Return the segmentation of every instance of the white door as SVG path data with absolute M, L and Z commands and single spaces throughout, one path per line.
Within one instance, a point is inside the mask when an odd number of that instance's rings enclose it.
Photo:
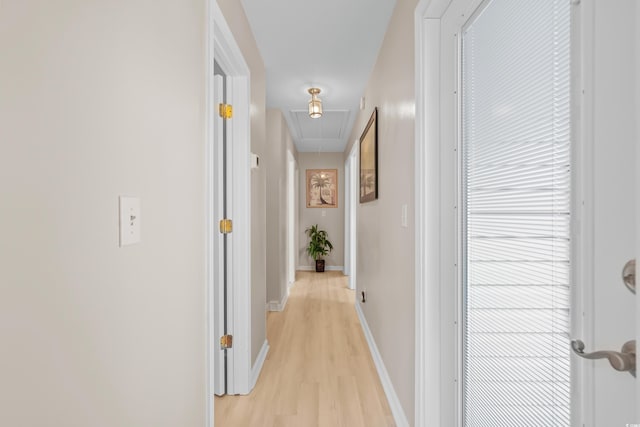
M 208 261 L 207 270 L 209 351 L 209 365 L 211 374 L 208 386 L 216 394 L 248 394 L 252 388 L 252 373 L 251 320 L 253 315 L 263 317 L 264 305 L 252 313 L 251 294 L 251 262 L 247 262 L 247 254 L 251 254 L 251 193 L 250 148 L 250 104 L 249 69 L 215 0 L 210 3 L 208 46 L 210 59 L 207 63 L 213 65 L 207 87 L 207 142 L 206 146 L 207 194 L 206 216 L 208 231 L 206 241 Z M 223 352 L 220 348 L 220 338 L 226 333 L 233 337 L 231 348 Z M 225 234 L 221 233 L 218 222 L 224 218 L 232 221 Z M 223 99 L 231 108 L 219 109 Z M 227 117 L 224 121 L 221 117 L 222 113 Z
M 585 152 L 585 170 L 592 169 L 584 178 L 585 206 L 584 219 L 585 247 L 583 277 L 587 289 L 592 288 L 585 296 L 584 339 L 576 332 L 575 338 L 583 339 L 586 351 L 603 350 L 619 351 L 624 342 L 635 338 L 636 297 L 626 289 L 621 280 L 623 265 L 638 252 L 635 245 L 637 201 L 635 149 L 638 141 L 635 125 L 638 111 L 632 88 L 638 84 L 637 60 L 634 40 L 639 24 L 634 14 L 639 2 L 632 0 L 609 1 L 605 0 L 581 1 L 575 8 L 582 18 L 584 96 L 581 129 Z M 634 378 L 627 374 L 613 371 L 606 360 L 584 361 L 574 359 L 583 370 L 588 387 L 593 386 L 593 402 L 587 398 L 583 405 L 588 426 L 609 426 L 640 423 L 635 407 L 636 398 Z M 593 373 L 593 384 L 588 383 L 590 373 Z
M 214 226 L 213 271 L 215 275 L 214 284 L 214 303 L 213 308 L 215 329 L 212 340 L 214 355 L 214 394 L 223 395 L 227 393 L 227 351 L 222 349 L 219 344 L 219 338 L 228 333 L 228 301 L 227 294 L 228 276 L 227 249 L 228 244 L 226 235 L 222 234 Z M 226 165 L 226 126 L 224 120 L 219 114 L 215 114 L 214 125 L 214 156 L 213 181 L 215 198 L 213 207 L 215 218 L 226 218 L 226 196 L 227 192 Z M 214 105 L 218 106 L 225 103 L 226 78 L 217 66 L 214 78 Z
M 583 340 L 586 354 L 597 350 L 620 351 L 623 343 L 636 338 L 636 299 L 621 282 L 622 266 L 636 254 L 636 175 L 637 107 L 635 102 L 637 79 L 637 1 L 580 0 L 576 1 L 452 0 L 439 20 L 437 34 L 440 39 L 440 172 L 441 242 L 442 370 L 441 398 L 441 425 L 549 425 L 622 426 L 639 422 L 636 412 L 636 382 L 629 373 L 614 371 L 606 359 L 588 361 L 571 351 L 570 340 Z M 538 109 L 528 101 L 543 99 L 547 93 L 551 109 Z M 541 50 L 549 48 L 548 60 L 527 61 Z M 557 147 L 564 146 L 564 135 L 571 144 L 568 153 Z M 539 77 L 547 72 L 553 81 L 544 84 Z M 535 130 L 548 120 L 551 129 Z M 516 141 L 510 146 L 494 145 L 507 140 Z M 569 56 L 562 46 L 565 34 Z M 563 108 L 571 112 L 563 119 Z M 556 78 L 566 72 L 567 79 Z

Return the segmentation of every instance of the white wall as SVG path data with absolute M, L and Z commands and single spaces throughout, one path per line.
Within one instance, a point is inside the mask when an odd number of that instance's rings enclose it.
M 0 271 L 0 379 L 0 426 L 203 426 L 205 414 L 205 317 L 204 188 L 205 2 L 201 0 L 160 1 L 31 0 L 4 0 L 0 7 Z M 118 248 L 118 195 L 141 197 L 142 243 L 133 246 Z
M 264 165 L 267 171 L 267 185 L 266 189 L 267 199 L 267 250 L 266 254 L 267 264 L 267 302 L 282 303 L 287 295 L 287 273 L 286 269 L 287 263 L 287 181 L 287 151 L 291 152 L 295 159 L 296 151 L 282 112 L 276 109 L 267 109 L 267 147 Z
M 316 153 L 300 152 L 298 156 L 299 174 L 299 208 L 298 267 L 315 269 L 315 261 L 307 255 L 306 250 L 308 243 L 308 238 L 305 233 L 306 229 L 315 224 L 328 232 L 328 238 L 333 246 L 332 252 L 324 258 L 326 267 L 335 267 L 341 270 L 344 265 L 344 159 L 343 153 Z M 306 169 L 338 169 L 338 208 L 306 208 Z
M 266 262 L 267 303 L 273 302 L 278 303 L 282 300 L 286 291 L 285 256 L 286 229 L 282 228 L 283 220 L 286 216 L 286 211 L 283 207 L 286 200 L 286 189 L 280 172 L 286 168 L 284 155 L 283 119 L 282 114 L 279 110 L 267 109 L 267 134 L 268 148 L 262 165 L 266 170 L 266 185 L 267 227 L 266 231 L 267 245 Z
M 378 107 L 378 126 L 379 200 L 357 206 L 357 296 L 364 289 L 367 293 L 367 303 L 360 304 L 406 416 L 411 421 L 414 413 L 414 343 L 415 339 L 414 278 L 414 174 L 414 123 L 415 115 L 414 70 L 414 40 L 413 15 L 417 0 L 397 2 L 375 66 L 365 92 L 366 108 L 358 116 L 342 161 L 347 158 L 354 140 L 359 139 L 370 117 L 374 107 Z M 405 203 L 409 214 L 407 228 L 401 227 L 401 211 Z
M 640 82 L 636 77 L 635 84 L 635 94 L 636 116 L 634 120 L 636 127 L 636 144 L 640 143 Z M 635 25 L 635 62 L 636 72 L 640 72 L 640 25 Z M 636 216 L 636 245 L 635 250 L 636 260 L 640 259 L 640 216 Z M 636 341 L 640 341 L 640 299 L 636 298 L 636 320 L 635 324 L 636 330 Z M 636 173 L 635 199 L 636 201 L 636 211 L 640 213 L 640 173 Z M 635 402 L 636 414 L 636 418 L 640 418 L 640 381 L 636 381 L 636 398 Z M 635 8 L 635 22 L 640 23 L 640 4 L 636 3 Z M 640 164 L 640 150 L 636 148 L 635 165 Z
M 251 359 L 254 364 L 266 338 L 266 312 L 265 308 L 266 290 L 266 168 L 260 168 L 251 172 L 251 262 L 252 274 L 251 297 Z M 266 114 L 265 110 L 266 96 L 266 77 L 264 65 L 244 11 L 239 1 L 233 0 L 216 0 L 250 69 L 251 77 L 250 83 L 251 97 L 251 151 L 259 156 L 263 160 L 267 151 L 266 138 Z

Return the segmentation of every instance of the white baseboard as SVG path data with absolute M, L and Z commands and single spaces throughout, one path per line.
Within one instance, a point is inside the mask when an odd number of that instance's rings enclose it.
M 325 271 L 344 271 L 344 267 L 342 266 L 325 266 Z M 315 266 L 299 266 L 298 265 L 297 270 L 302 271 L 315 271 Z
M 251 381 L 250 388 L 252 391 L 256 384 L 267 355 L 269 349 L 269 345 L 267 340 L 265 340 L 261 349 L 257 357 L 251 373 Z
M 267 310 L 270 311 L 283 311 L 286 305 L 288 298 L 290 290 L 290 286 L 286 286 L 286 291 L 281 301 L 270 301 L 267 305 Z
M 355 307 L 357 313 L 366 339 L 375 365 L 377 370 L 395 422 L 398 427 L 409 427 L 410 425 L 399 400 L 389 376 L 372 334 L 369 328 L 360 306 L 360 302 L 356 302 Z

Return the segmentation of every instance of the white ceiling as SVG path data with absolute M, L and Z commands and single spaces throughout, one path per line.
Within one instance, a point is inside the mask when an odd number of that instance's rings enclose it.
M 341 152 L 345 149 L 362 97 L 390 19 L 396 0 L 241 0 L 266 67 L 267 107 L 280 109 L 285 117 L 298 150 L 302 152 Z M 317 120 L 309 118 L 307 112 L 310 96 L 306 90 L 310 87 L 319 87 L 322 91 L 319 96 L 323 104 L 323 116 Z

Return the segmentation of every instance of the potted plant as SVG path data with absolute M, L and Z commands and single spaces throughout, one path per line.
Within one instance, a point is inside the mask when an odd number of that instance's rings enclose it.
M 316 272 L 325 272 L 325 260 L 321 258 L 327 255 L 333 248 L 332 244 L 328 239 L 328 233 L 324 230 L 319 230 L 317 223 L 304 231 L 310 239 L 307 248 L 307 254 L 315 260 L 315 268 Z

